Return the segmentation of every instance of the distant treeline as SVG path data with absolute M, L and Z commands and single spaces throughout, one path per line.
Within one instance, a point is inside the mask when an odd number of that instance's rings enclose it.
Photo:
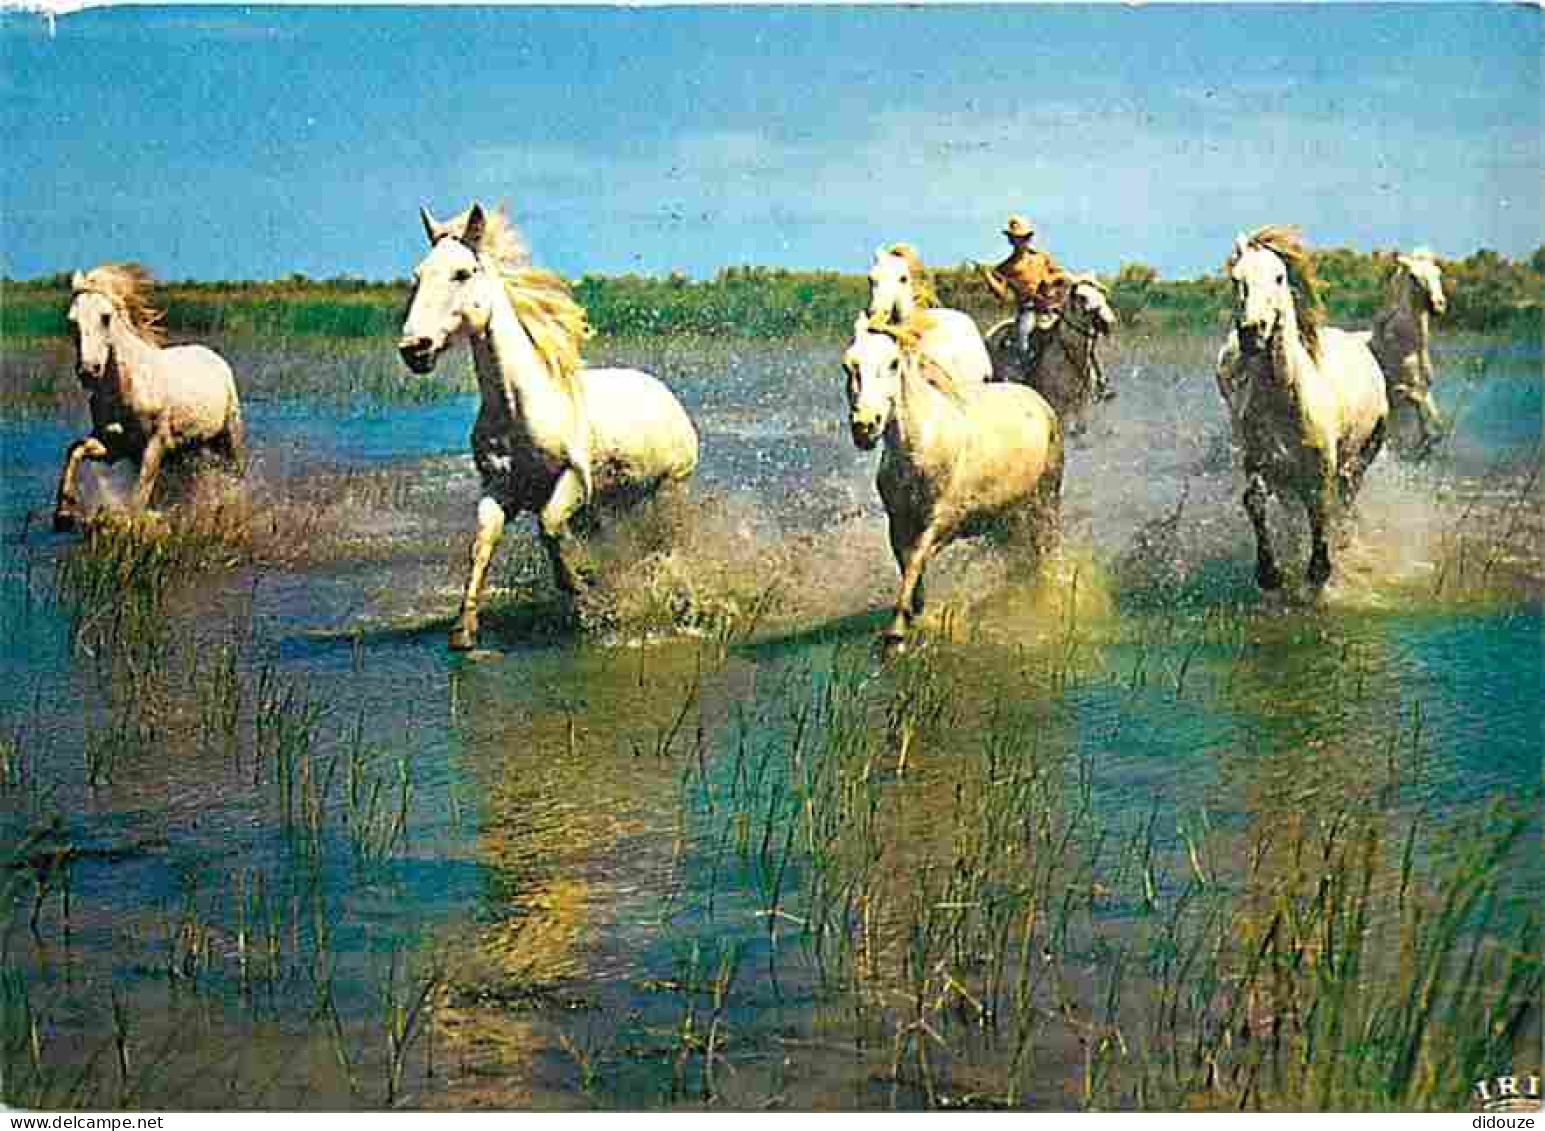
M 612 336 L 691 335 L 767 337 L 844 334 L 866 297 L 863 275 L 734 266 L 703 282 L 685 277 L 585 276 L 573 284 L 597 331 Z M 294 277 L 276 282 L 173 282 L 159 288 L 158 300 L 166 309 L 166 328 L 175 338 L 212 334 L 362 338 L 393 336 L 398 332 L 408 294 L 407 283 Z M 1545 298 L 1545 249 L 1544 245 L 1525 260 L 1514 261 L 1488 250 L 1442 264 L 1451 306 L 1441 325 L 1453 329 L 1538 335 Z M 1164 280 L 1151 267 L 1131 262 L 1106 278 L 1115 307 L 1128 327 L 1153 331 L 1214 331 L 1225 322 L 1230 291 L 1220 274 L 1192 280 Z M 1316 253 L 1332 320 L 1345 325 L 1365 324 L 1385 302 L 1390 254 L 1334 249 Z M 33 339 L 65 336 L 69 277 L 0 283 L 0 336 Z M 942 304 L 972 312 L 984 321 L 1008 312 L 995 304 L 972 267 L 963 265 L 933 271 Z

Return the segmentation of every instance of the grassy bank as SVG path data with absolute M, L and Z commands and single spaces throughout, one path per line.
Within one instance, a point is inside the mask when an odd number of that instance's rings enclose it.
M 867 292 L 864 274 L 734 266 L 705 281 L 686 277 L 584 276 L 574 286 L 597 331 L 606 335 L 694 334 L 762 338 L 845 333 Z M 160 288 L 168 328 L 174 336 L 257 336 L 265 338 L 394 339 L 409 295 L 405 281 L 319 280 L 297 277 L 271 282 L 180 282 Z M 1544 247 L 1526 260 L 1513 261 L 1485 249 L 1465 258 L 1441 261 L 1452 304 L 1443 324 L 1451 330 L 1540 335 L 1540 309 L 1545 300 Z M 1194 279 L 1164 279 L 1148 266 L 1131 262 L 1106 279 L 1125 323 L 1157 330 L 1210 331 L 1223 323 L 1229 303 L 1228 289 L 1220 274 Z M 1332 248 L 1316 256 L 1332 318 L 1343 323 L 1365 323 L 1383 303 L 1388 261 L 1380 254 Z M 68 276 L 5 283 L 0 301 L 0 337 L 22 340 L 67 338 Z M 969 264 L 935 269 L 934 278 L 942 302 L 988 320 L 1003 314 Z

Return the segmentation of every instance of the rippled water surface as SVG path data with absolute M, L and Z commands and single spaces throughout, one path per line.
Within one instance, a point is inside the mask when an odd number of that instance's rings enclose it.
M 1382 458 L 1338 544 L 1337 575 L 1323 597 L 1260 598 L 1252 583 L 1253 546 L 1204 341 L 1126 344 L 1110 366 L 1121 393 L 1068 454 L 1063 556 L 1037 567 L 995 547 L 954 547 L 933 569 L 925 681 L 877 667 L 868 649 L 895 584 L 869 456 L 849 445 L 833 347 L 650 347 L 637 357 L 676 387 L 703 433 L 703 468 L 669 545 L 636 560 L 649 520 L 630 520 L 597 550 L 621 612 L 601 629 L 581 633 L 566 621 L 525 517 L 513 523 L 495 568 L 481 652 L 446 652 L 477 489 L 467 445 L 472 399 L 351 412 L 299 403 L 250 405 L 253 468 L 238 497 L 253 525 L 232 565 L 181 578 L 164 597 L 154 677 L 120 664 L 101 623 L 53 596 L 57 573 L 80 539 L 44 531 L 59 458 L 78 423 L 0 420 L 1 835 L 16 847 L 5 949 L 8 1057 L 23 1057 L 33 1023 L 51 1096 L 164 1106 L 650 1106 L 675 1103 L 840 1108 L 984 1101 L 1004 1077 L 1005 1051 L 960 1023 L 922 1082 L 895 1067 L 904 1040 L 862 1036 L 895 1003 L 832 991 L 802 921 L 818 855 L 768 818 L 815 795 L 771 788 L 804 772 L 802 736 L 846 702 L 882 737 L 874 797 L 906 834 L 876 849 L 894 875 L 922 874 L 969 790 L 960 783 L 1005 726 L 1074 768 L 1090 811 L 1116 831 L 1148 827 L 1179 878 L 1195 829 L 1218 847 L 1197 871 L 1230 871 L 1227 848 L 1284 829 L 1404 766 L 1388 800 L 1440 825 L 1538 783 L 1541 715 L 1538 356 L 1497 350 L 1483 377 L 1440 386 L 1456 429 L 1437 457 L 1418 466 Z M 1072 1025 L 1047 1035 L 1013 1102 L 1047 1108 L 1083 1103 L 1089 1068 Z M 1114 895 L 1065 967 L 1069 994 L 1097 979 L 1101 937 L 1120 938 L 1136 912 Z M 885 702 L 927 703 L 942 685 L 945 695 L 915 742 L 887 721 Z M 1288 562 L 1307 557 L 1301 520 L 1278 510 Z M 1514 893 L 1523 903 L 1541 896 L 1536 850 Z M 1483 350 L 1467 342 L 1440 353 L 1440 373 Z M 1101 872 L 1091 884 L 1115 892 L 1126 879 Z

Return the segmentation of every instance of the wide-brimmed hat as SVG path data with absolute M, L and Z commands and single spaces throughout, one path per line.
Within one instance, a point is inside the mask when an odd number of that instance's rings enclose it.
M 1021 215 L 1013 215 L 1008 218 L 1003 234 L 1011 238 L 1027 238 L 1034 235 L 1035 230 L 1032 224 Z

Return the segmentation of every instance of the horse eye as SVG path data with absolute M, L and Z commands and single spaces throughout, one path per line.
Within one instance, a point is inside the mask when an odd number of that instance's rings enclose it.
M 459 283 L 463 283 L 469 280 L 473 273 L 468 269 L 463 268 L 456 271 L 452 277 L 454 282 Z
M 1276 282 L 1278 285 L 1282 285 L 1285 281 L 1285 276 L 1280 273 L 1277 277 Z
M 104 329 L 110 327 L 111 315 L 105 312 L 101 317 L 101 324 Z

